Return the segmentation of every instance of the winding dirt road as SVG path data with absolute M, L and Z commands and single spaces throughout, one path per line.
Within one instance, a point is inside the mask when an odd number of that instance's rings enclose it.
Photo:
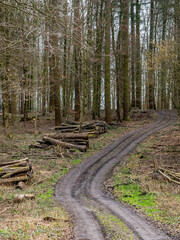
M 55 191 L 55 195 L 58 202 L 70 211 L 74 220 L 74 240 L 90 240 L 125 239 L 164 240 L 171 239 L 164 233 L 157 229 L 150 223 L 136 214 L 132 210 L 111 198 L 108 194 L 103 191 L 103 184 L 109 172 L 113 169 L 115 165 L 121 162 L 125 156 L 134 150 L 137 145 L 150 135 L 159 130 L 173 124 L 176 119 L 176 116 L 174 112 L 166 111 L 159 112 L 159 117 L 157 121 L 147 126 L 134 131 L 117 140 L 108 146 L 96 155 L 89 158 L 74 168 L 57 183 Z

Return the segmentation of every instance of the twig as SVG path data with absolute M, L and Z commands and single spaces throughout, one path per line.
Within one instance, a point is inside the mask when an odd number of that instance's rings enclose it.
M 180 182 L 177 181 L 172 179 L 160 170 L 157 171 L 170 181 L 176 183 L 176 184 L 180 184 Z
M 11 207 L 9 207 L 5 208 L 2 212 L 1 210 L 0 215 L 10 208 Z
M 179 180 L 180 180 L 179 173 L 175 173 L 167 169 L 165 169 L 161 167 L 159 169 L 164 171 L 165 172 L 166 172 L 173 177 Z

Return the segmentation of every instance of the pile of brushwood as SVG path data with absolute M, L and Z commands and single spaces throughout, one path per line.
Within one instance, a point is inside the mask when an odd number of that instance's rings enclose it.
M 7 183 L 13 183 L 25 181 L 29 180 L 32 176 L 32 166 L 28 158 L 24 158 L 26 159 L 23 159 L 15 161 L 4 162 L 0 162 L 0 184 Z
M 88 147 L 89 147 L 89 138 L 93 136 L 98 136 L 98 135 L 106 132 L 107 130 L 107 126 L 105 122 L 101 121 L 93 121 L 93 122 L 82 124 L 80 124 L 76 122 L 69 122 L 66 124 L 62 124 L 62 126 L 57 126 L 55 127 L 56 133 L 54 133 L 44 136 L 42 140 L 38 142 L 40 143 L 38 144 L 29 146 L 32 148 L 44 148 L 46 149 L 48 145 L 51 145 L 60 146 L 64 148 L 72 149 L 76 149 L 82 152 L 86 152 Z
M 180 185 L 180 173 L 176 172 L 174 172 L 171 170 L 164 168 L 160 166 L 159 165 L 157 159 L 154 159 L 154 166 L 153 179 L 154 177 L 157 178 L 157 174 L 160 174 L 169 181 Z

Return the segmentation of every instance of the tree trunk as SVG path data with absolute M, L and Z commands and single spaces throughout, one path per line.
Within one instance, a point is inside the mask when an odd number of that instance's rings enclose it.
M 80 103 L 80 84 L 82 79 L 81 72 L 82 74 L 81 64 L 82 66 L 81 57 L 81 29 L 80 10 L 80 0 L 74 0 L 74 52 L 75 70 L 75 121 L 79 121 L 80 119 L 80 110 L 81 112 Z
M 136 0 L 136 107 L 140 109 L 141 109 L 141 105 L 142 87 L 142 83 L 141 74 L 142 76 L 141 69 L 141 57 L 140 40 L 140 5 L 141 7 L 139 0 Z
M 50 62 L 50 73 L 51 91 L 51 97 L 53 97 L 55 114 L 55 125 L 58 126 L 62 124 L 61 112 L 60 99 L 60 82 L 59 63 L 59 59 L 57 51 L 58 47 L 58 35 L 56 31 L 55 33 L 56 22 L 55 18 L 53 18 L 52 19 L 51 30 L 50 39 L 50 43 L 53 48 L 53 52 L 51 53 Z M 53 1 L 54 11 L 54 17 L 57 15 L 56 9 L 57 5 L 57 1 Z M 50 103 L 51 107 L 52 107 L 52 102 Z
M 154 48 L 153 48 L 154 30 L 154 0 L 151 0 L 151 11 L 150 28 L 150 32 L 149 55 L 150 59 L 149 60 L 148 80 L 149 84 L 149 109 L 156 109 L 155 101 L 154 90 L 154 71 L 153 56 L 153 52 Z
M 128 67 L 129 49 L 129 0 L 122 0 L 123 21 L 122 26 L 123 27 L 122 32 L 122 68 L 123 66 L 122 72 L 123 90 L 123 118 L 124 120 L 128 120 L 129 118 L 129 101 L 130 103 L 129 94 L 130 88 L 128 72 Z
M 135 80 L 136 82 L 135 73 L 135 42 L 136 44 L 135 39 L 135 19 L 134 14 L 135 16 L 134 11 L 134 0 L 131 0 L 131 76 L 132 92 L 132 98 L 131 107 L 136 107 L 135 89 Z
M 105 13 L 106 11 L 105 20 L 105 118 L 106 122 L 111 122 L 111 104 L 110 87 L 110 52 L 111 42 L 110 38 L 111 20 L 111 2 L 110 0 L 106 0 L 105 3 Z

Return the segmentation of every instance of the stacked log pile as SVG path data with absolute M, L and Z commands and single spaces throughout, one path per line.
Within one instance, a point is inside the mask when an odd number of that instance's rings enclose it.
M 81 125 L 78 123 L 74 122 L 70 122 L 67 124 L 62 124 L 62 126 L 56 126 L 55 129 L 62 133 L 66 133 L 79 132 L 87 132 L 99 134 L 105 133 L 107 129 L 107 126 L 105 122 L 103 121 L 92 121 L 94 122 L 86 123 Z
M 89 137 L 94 136 L 98 136 L 98 135 L 106 132 L 107 129 L 106 122 L 94 121 L 93 122 L 84 124 L 81 125 L 75 122 L 71 122 L 67 124 L 62 124 L 64 125 L 55 127 L 55 130 L 57 130 L 57 133 L 51 134 L 44 136 L 42 141 L 41 142 L 40 140 L 38 145 L 32 145 L 29 147 L 40 148 L 44 148 L 46 149 L 48 145 L 52 145 L 59 146 L 70 149 L 76 149 L 83 152 L 86 152 L 88 147 L 89 147 Z
M 88 147 L 89 147 L 89 133 L 73 133 L 69 134 L 63 133 L 64 134 L 59 133 L 57 134 L 52 134 L 43 137 L 43 140 L 45 144 L 49 144 L 58 146 L 58 145 L 65 148 L 72 149 L 76 149 L 83 152 L 86 152 Z
M 0 162 L 0 184 L 7 183 L 11 183 L 23 181 L 26 181 L 30 179 L 32 175 L 32 167 L 30 163 L 28 158 L 27 158 L 16 161 L 6 162 Z

